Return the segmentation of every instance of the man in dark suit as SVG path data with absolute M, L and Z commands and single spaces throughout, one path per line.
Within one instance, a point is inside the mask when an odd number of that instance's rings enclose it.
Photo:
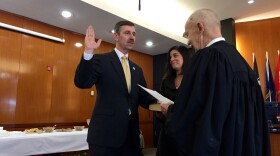
M 134 24 L 128 21 L 120 21 L 115 26 L 114 31 L 114 38 L 116 45 L 115 49 L 111 52 L 100 54 L 94 54 L 93 50 L 98 48 L 101 42 L 100 38 L 96 43 L 93 27 L 89 26 L 86 32 L 85 41 L 85 51 L 77 68 L 75 78 L 75 85 L 80 88 L 91 88 L 95 83 L 97 91 L 97 96 L 95 105 L 89 127 L 87 140 L 88 142 L 91 155 L 96 156 L 136 156 L 140 155 L 139 125 L 138 112 L 138 104 L 147 109 L 149 104 L 157 102 L 137 85 L 147 86 L 144 78 L 142 70 L 139 66 L 128 59 L 123 59 L 123 55 L 128 58 L 128 53 L 133 47 L 136 37 L 136 33 Z
M 196 49 L 196 53 L 193 56 L 188 69 L 183 78 L 178 95 L 173 106 L 168 109 L 168 104 L 162 106 L 162 110 L 167 111 L 166 118 L 166 134 L 171 145 L 175 145 L 170 150 L 175 156 L 270 156 L 270 146 L 263 99 L 261 90 L 255 74 L 234 46 L 227 43 L 221 34 L 221 27 L 220 22 L 214 12 L 208 9 L 202 9 L 194 12 L 187 21 L 185 27 L 185 34 L 188 39 L 188 43 Z

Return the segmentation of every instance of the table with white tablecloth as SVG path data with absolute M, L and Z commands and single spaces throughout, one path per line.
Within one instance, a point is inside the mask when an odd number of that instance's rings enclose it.
M 56 131 L 49 133 L 42 133 L 26 134 L 23 132 L 0 132 L 0 155 L 18 156 L 27 155 L 36 155 L 41 154 L 58 153 L 76 151 L 88 150 L 88 145 L 86 141 L 87 133 L 87 128 L 82 131 L 76 131 L 74 130 L 70 132 L 56 132 Z

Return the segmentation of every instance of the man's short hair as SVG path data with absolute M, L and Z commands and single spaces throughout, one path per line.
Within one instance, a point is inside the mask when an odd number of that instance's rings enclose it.
M 135 26 L 134 23 L 133 23 L 129 21 L 120 21 L 115 24 L 114 31 L 119 34 L 120 34 L 120 27 L 126 25 L 131 26 Z

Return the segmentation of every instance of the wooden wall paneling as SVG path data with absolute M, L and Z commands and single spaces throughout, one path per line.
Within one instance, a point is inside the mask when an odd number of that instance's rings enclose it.
M 99 53 L 103 53 L 112 52 L 114 50 L 115 46 L 114 44 L 109 43 L 102 41 L 100 47 L 98 49 L 94 50 L 94 53 L 98 54 Z
M 13 25 L 13 26 L 22 27 L 23 21 L 24 19 L 20 16 L 13 14 L 0 10 L 0 21 L 6 24 Z M 3 29 L 2 27 L 1 29 Z
M 274 18 L 272 19 L 271 20 L 271 28 L 270 28 L 273 33 L 274 37 L 273 38 L 272 45 L 274 45 L 273 50 L 280 50 L 280 29 L 279 31 L 280 25 L 280 18 Z
M 55 56 L 54 57 L 56 58 L 51 66 L 52 66 L 52 81 L 51 102 L 51 106 L 49 114 L 49 122 L 51 122 L 54 124 L 65 122 L 66 118 L 65 115 L 67 115 L 64 110 L 67 110 L 67 107 L 64 106 L 66 98 L 65 96 L 67 89 L 66 85 L 67 77 L 67 72 L 64 70 L 67 70 L 67 67 L 65 67 L 65 61 L 67 42 L 67 33 L 64 34 L 64 40 L 65 38 L 66 42 L 62 44 L 56 44 L 54 47 Z M 64 80 L 65 77 L 65 82 Z
M 153 121 L 153 112 L 148 110 L 141 107 L 138 108 L 139 114 L 139 121 Z
M 259 43 L 261 38 L 259 30 L 252 25 L 253 26 L 249 26 L 245 23 L 237 23 L 236 26 L 236 34 L 237 44 L 237 48 L 242 55 L 251 66 L 253 69 L 253 60 L 252 53 L 254 52 L 255 55 L 257 60 L 259 73 L 261 74 L 265 68 L 261 65 L 265 64 L 265 56 L 264 52 L 261 52 L 260 49 L 261 44 L 257 44 L 255 43 Z M 261 78 L 261 84 L 265 84 L 265 80 L 262 76 Z M 252 28 L 254 27 L 254 31 Z
M 145 54 L 134 51 L 132 51 L 129 56 L 130 60 L 131 60 L 141 67 L 143 71 L 143 72 L 147 85 L 148 88 L 152 88 L 153 86 L 153 60 L 152 56 Z
M 74 104 L 79 106 L 78 119 L 78 121 L 82 122 L 86 122 L 86 119 L 89 119 L 93 110 L 94 100 L 95 102 L 96 96 L 96 91 L 94 88 L 96 87 L 91 87 L 93 88 L 87 89 L 82 91 L 83 95 L 83 97 L 82 95 L 84 101 L 82 103 L 80 100 L 76 99 L 76 102 L 72 104 Z M 68 61 L 69 65 L 70 67 L 71 65 L 71 86 L 75 88 L 72 89 L 78 89 L 81 93 L 81 89 L 79 89 L 74 85 L 74 77 L 77 66 L 82 56 L 85 47 L 83 46 L 79 48 L 78 48 L 73 45 L 77 42 L 84 44 L 84 35 L 81 35 L 77 36 L 77 34 L 72 43 L 73 49 L 73 53 L 69 55 L 69 57 L 71 61 Z M 94 91 L 94 95 L 92 96 L 90 95 L 91 91 Z M 75 64 L 72 63 L 75 58 Z M 70 80 L 69 83 L 70 85 Z
M 93 111 L 94 105 L 95 107 L 95 102 L 97 94 L 98 94 L 94 85 L 91 89 L 87 89 L 84 91 L 83 92 L 83 101 L 80 101 L 79 103 L 80 109 L 80 113 L 79 120 L 85 122 L 86 122 L 86 119 L 90 119 Z M 91 93 L 89 92 L 93 91 L 94 93 L 94 95 L 90 95 Z
M 53 70 L 47 70 L 48 65 L 52 66 L 53 62 L 54 48 L 54 43 L 45 39 L 40 38 L 24 34 L 22 34 L 22 45 L 20 65 L 20 76 L 18 88 L 18 100 L 17 104 L 16 117 L 16 123 L 42 123 L 49 122 L 49 114 L 51 106 L 52 78 Z M 48 27 L 41 26 L 43 24 L 27 19 L 29 20 L 24 20 L 23 27 L 27 29 L 34 30 L 39 30 L 48 29 Z
M 153 61 L 152 56 L 151 56 L 144 54 L 135 52 L 131 52 L 129 58 L 130 56 L 130 59 L 140 66 L 142 68 L 143 72 L 147 85 L 147 87 L 152 89 L 153 83 L 153 67 L 152 63 Z M 139 107 L 139 115 L 140 113 L 139 120 L 142 121 L 153 121 L 153 115 L 151 111 L 144 109 L 141 107 Z
M 74 84 L 74 77 L 76 65 L 71 61 L 73 61 L 71 57 L 76 56 L 80 59 L 80 54 L 76 55 L 77 49 L 74 45 L 77 40 L 77 36 L 69 32 L 65 32 L 65 38 L 66 42 L 62 45 L 57 46 L 55 50 L 58 55 L 56 61 L 54 65 L 53 85 L 52 96 L 52 108 L 50 116 L 53 122 L 77 122 L 80 110 L 79 103 L 75 101 L 77 98 L 75 92 L 73 92 L 76 88 Z
M 271 156 L 279 156 L 280 154 L 280 134 L 275 134 L 271 133 L 270 136 L 271 150 Z
M 19 76 L 19 67 L 21 43 L 21 35 L 16 32 L 6 29 L 0 27 L 0 124 L 14 123 L 17 99 L 16 100 L 17 94 L 17 88 Z M 15 24 L 15 23 L 19 24 L 22 21 L 18 18 L 9 18 L 14 16 L 7 14 L 3 13 L 5 12 L 0 11 L 0 21 L 6 23 Z
M 243 56 L 251 66 L 253 69 L 252 52 L 254 52 L 257 59 L 258 66 L 258 70 L 260 75 L 261 85 L 263 94 L 265 94 L 265 66 L 266 58 L 265 60 L 266 51 L 268 51 L 269 60 L 273 76 L 275 75 L 275 71 L 277 60 L 277 50 L 280 49 L 279 43 L 280 41 L 280 28 L 279 30 L 280 22 L 280 18 L 271 18 L 273 19 L 268 19 L 257 21 L 248 22 L 240 23 L 236 23 L 236 30 L 237 48 Z

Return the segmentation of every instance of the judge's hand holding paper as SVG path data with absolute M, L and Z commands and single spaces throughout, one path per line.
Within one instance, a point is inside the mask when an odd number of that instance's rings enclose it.
M 161 109 L 161 111 L 165 116 L 167 112 L 170 105 L 173 104 L 174 104 L 174 102 L 172 103 L 160 103 Z
M 144 87 L 138 84 L 138 86 L 144 90 L 158 100 L 158 104 L 154 104 L 150 105 L 149 110 L 155 111 L 159 111 L 166 112 L 169 106 L 169 105 L 174 104 L 174 102 L 158 93 L 158 92 Z

